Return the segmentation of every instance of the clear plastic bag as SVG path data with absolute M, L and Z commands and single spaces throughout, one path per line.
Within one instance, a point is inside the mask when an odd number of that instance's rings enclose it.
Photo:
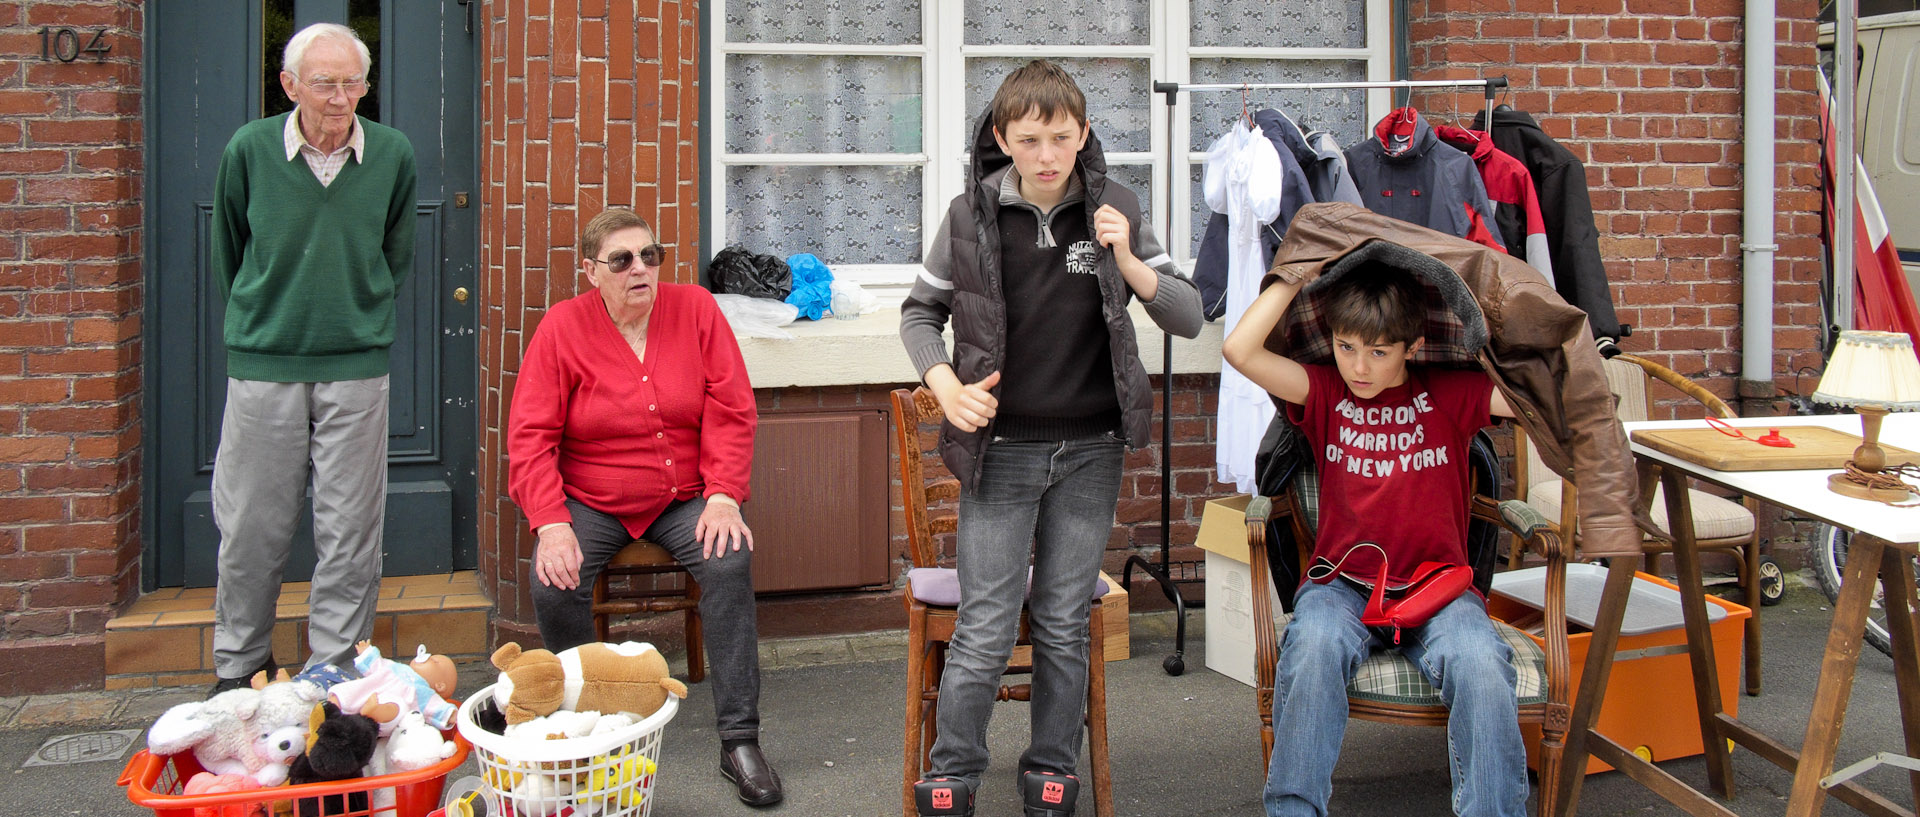
M 760 337 L 782 339 L 790 339 L 794 336 L 779 328 L 794 321 L 799 313 L 798 308 L 784 301 L 733 294 L 715 294 L 715 299 L 736 335 L 740 337 Z
M 830 285 L 832 301 L 832 311 L 837 319 L 851 319 L 879 309 L 877 298 L 858 284 L 850 280 L 834 279 Z

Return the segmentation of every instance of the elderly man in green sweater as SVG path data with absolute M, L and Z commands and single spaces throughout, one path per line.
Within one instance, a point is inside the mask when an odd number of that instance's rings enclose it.
M 410 270 L 414 243 L 416 174 L 413 148 L 402 133 L 355 115 L 372 64 L 368 48 L 348 27 L 317 23 L 297 33 L 286 46 L 280 84 L 297 109 L 242 125 L 225 148 L 217 173 L 211 245 L 212 274 L 226 308 L 227 397 L 213 479 L 213 512 L 221 535 L 215 608 L 215 693 L 242 685 L 258 670 L 276 668 L 271 643 L 281 576 L 304 499 L 311 464 L 316 563 L 309 602 L 309 664 L 351 665 L 355 642 L 371 636 L 381 571 L 388 449 L 389 353 L 396 331 L 395 292 Z

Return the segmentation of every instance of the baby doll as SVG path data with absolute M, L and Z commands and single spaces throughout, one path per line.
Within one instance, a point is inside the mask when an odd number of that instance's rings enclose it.
M 379 723 L 382 737 L 390 734 L 401 714 L 418 710 L 436 729 L 450 729 L 457 707 L 447 699 L 454 693 L 457 676 L 456 668 L 446 656 L 429 654 L 421 644 L 414 660 L 410 665 L 382 658 L 377 648 L 364 641 L 358 645 L 359 653 L 354 665 L 363 677 L 334 685 L 329 691 L 329 697 L 344 711 L 366 715 Z

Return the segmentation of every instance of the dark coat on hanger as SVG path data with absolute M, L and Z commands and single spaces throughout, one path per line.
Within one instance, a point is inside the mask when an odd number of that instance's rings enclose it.
M 1496 147 L 1520 160 L 1532 174 L 1541 209 L 1557 289 L 1564 299 L 1587 313 L 1595 338 L 1618 339 L 1622 335 L 1597 242 L 1598 234 L 1583 163 L 1540 128 L 1530 115 L 1517 109 L 1494 110 L 1491 133 Z M 1486 113 L 1476 113 L 1473 129 L 1485 131 Z
M 1499 231 L 1505 240 L 1509 254 L 1522 258 L 1541 272 L 1550 282 L 1555 279 L 1535 186 L 1530 172 L 1519 160 L 1496 147 L 1488 134 L 1451 125 L 1435 125 L 1436 135 L 1444 142 L 1468 154 L 1479 169 L 1490 200 L 1494 203 Z
M 1367 208 L 1384 215 L 1479 242 L 1504 251 L 1505 244 L 1495 222 L 1495 212 L 1471 157 L 1441 143 L 1426 119 L 1410 108 L 1399 108 L 1385 116 L 1368 137 L 1346 148 L 1347 167 Z M 1413 118 L 1404 144 L 1392 143 L 1404 116 Z
M 1582 558 L 1640 555 L 1643 531 L 1656 530 L 1644 511 L 1637 512 L 1639 487 L 1626 436 L 1614 412 L 1614 400 L 1584 314 L 1568 304 L 1525 262 L 1504 252 L 1346 204 L 1313 204 L 1298 213 L 1272 267 L 1308 280 L 1284 320 L 1267 337 L 1265 348 L 1303 361 L 1332 357 L 1323 323 L 1316 328 L 1310 318 L 1320 294 L 1314 286 L 1322 272 L 1358 248 L 1381 239 L 1434 257 L 1457 274 L 1472 294 L 1483 324 L 1477 327 L 1455 320 L 1451 332 L 1430 325 L 1422 359 L 1474 361 L 1493 379 L 1550 468 L 1580 486 L 1579 545 Z M 1280 273 L 1269 271 L 1261 287 L 1273 284 Z
M 1295 213 L 1300 207 L 1317 200 L 1302 166 L 1301 154 L 1318 159 L 1296 126 L 1276 110 L 1263 109 L 1253 115 L 1255 123 L 1276 149 L 1282 165 L 1282 190 L 1280 211 L 1275 220 L 1261 230 L 1263 261 L 1271 259 Z M 1225 312 L 1228 277 L 1227 215 L 1212 212 L 1205 227 L 1191 277 L 1199 289 L 1205 318 L 1210 321 L 1221 317 Z

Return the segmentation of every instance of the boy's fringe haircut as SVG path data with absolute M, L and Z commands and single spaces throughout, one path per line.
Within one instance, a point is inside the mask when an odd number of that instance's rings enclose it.
M 1058 65 L 1048 60 L 1036 59 L 1016 70 L 1005 78 L 994 96 L 991 106 L 993 126 L 1002 135 L 1013 122 L 1029 116 L 1035 116 L 1045 122 L 1064 114 L 1083 127 L 1087 123 L 1085 97 L 1073 79 Z
M 1426 326 L 1426 288 L 1411 272 L 1381 263 L 1367 263 L 1344 272 L 1333 285 L 1336 290 L 1328 295 L 1326 318 L 1327 324 L 1332 333 L 1357 337 L 1368 343 L 1411 343 L 1425 336 Z

